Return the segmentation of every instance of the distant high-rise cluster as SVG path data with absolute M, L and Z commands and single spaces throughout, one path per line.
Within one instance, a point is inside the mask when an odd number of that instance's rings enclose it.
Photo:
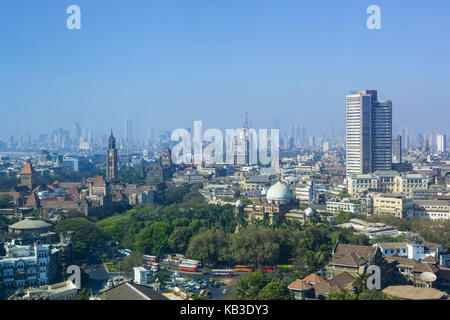
M 125 128 L 124 133 L 125 133 L 124 137 L 124 141 L 126 145 L 132 144 L 133 140 L 133 125 L 132 121 L 128 120 L 126 121 L 125 122 Z
M 378 100 L 377 94 L 377 90 L 361 90 L 346 96 L 346 167 L 347 175 L 369 173 L 378 170 L 390 170 L 392 166 L 392 102 L 389 100 Z

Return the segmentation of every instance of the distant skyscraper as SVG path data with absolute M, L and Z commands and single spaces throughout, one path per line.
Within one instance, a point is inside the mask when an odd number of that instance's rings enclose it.
M 408 129 L 407 127 L 403 127 L 402 130 L 402 147 L 404 152 L 407 152 L 409 148 L 409 144 Z
M 305 144 L 306 143 L 308 138 L 307 127 L 304 125 L 302 125 L 302 131 L 301 138 L 302 144 Z
M 74 136 L 74 146 L 77 147 L 79 146 L 80 142 L 81 133 L 81 129 L 79 123 L 77 122 L 75 123 Z
M 301 139 L 302 134 L 301 131 L 301 126 L 297 126 L 296 129 L 296 147 L 300 147 L 302 143 L 301 142 L 302 137 Z
M 401 163 L 402 161 L 402 139 L 401 135 L 397 135 L 397 136 L 393 138 L 392 149 L 392 162 L 395 163 Z
M 429 143 L 429 139 L 427 137 L 425 138 L 424 139 L 422 150 L 425 153 L 429 153 L 430 151 Z
M 376 90 L 362 90 L 354 94 L 346 95 L 346 167 L 347 175 L 354 174 L 368 173 L 378 170 L 390 170 L 392 166 L 392 104 L 390 100 L 382 101 L 378 101 Z
M 372 117 L 372 171 L 383 170 L 391 170 L 392 166 L 392 102 L 389 100 L 379 100 L 373 102 Z
M 116 179 L 118 170 L 117 163 L 117 156 L 116 141 L 111 129 L 111 136 L 109 137 L 107 154 L 106 161 L 106 179 L 110 181 Z
M 437 151 L 440 152 L 446 152 L 447 148 L 447 136 L 444 134 L 437 134 L 436 137 L 436 141 Z
M 126 144 L 128 144 L 132 143 L 133 139 L 133 126 L 132 121 L 128 120 L 126 121 L 125 122 L 125 134 L 124 139 Z

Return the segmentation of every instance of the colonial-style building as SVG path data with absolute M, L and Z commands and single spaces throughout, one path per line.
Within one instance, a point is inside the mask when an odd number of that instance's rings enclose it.
M 260 197 L 259 201 L 253 200 L 254 204 L 246 207 L 245 211 L 249 213 L 250 220 L 258 220 L 267 219 L 271 224 L 274 223 L 274 220 L 285 220 L 285 214 L 290 210 L 298 207 L 297 201 L 293 198 L 293 194 L 287 186 L 287 185 L 279 181 L 270 188 L 267 193 L 265 199 Z
M 33 190 L 33 181 L 36 174 L 35 170 L 34 169 L 30 160 L 28 160 L 20 174 L 20 178 L 21 184 L 27 187 L 30 191 Z
M 358 245 L 340 244 L 336 244 L 334 248 L 332 261 L 327 268 L 329 278 L 331 278 L 345 271 L 355 277 L 364 273 L 368 266 L 373 265 L 381 266 L 383 258 L 381 250 L 377 247 Z

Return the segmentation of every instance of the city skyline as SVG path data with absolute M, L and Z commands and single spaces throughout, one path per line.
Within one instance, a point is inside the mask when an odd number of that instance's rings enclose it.
M 274 119 L 279 119 L 281 126 L 308 124 L 310 134 L 317 134 L 331 126 L 338 132 L 343 131 L 343 96 L 353 89 L 376 88 L 395 103 L 394 128 L 407 126 L 412 134 L 430 130 L 449 131 L 446 118 L 440 116 L 449 110 L 445 86 L 450 68 L 448 59 L 449 45 L 444 39 L 448 38 L 449 23 L 444 14 L 449 2 L 439 1 L 440 11 L 416 3 L 379 1 L 382 14 L 382 30 L 370 30 L 366 28 L 368 1 L 326 2 L 315 3 L 288 1 L 283 4 L 257 1 L 205 4 L 166 4 L 135 1 L 135 5 L 79 0 L 83 21 L 81 30 L 68 30 L 65 25 L 67 2 L 56 3 L 52 1 L 1 3 L 0 19 L 7 27 L 0 30 L 5 42 L 1 45 L 0 56 L 6 62 L 0 80 L 4 93 L 0 98 L 4 119 L 22 119 L 1 123 L 0 136 L 38 134 L 50 126 L 71 128 L 75 121 L 99 134 L 123 128 L 122 120 L 133 120 L 135 136 L 144 136 L 147 129 L 172 130 L 202 119 L 207 127 L 224 128 L 241 126 L 244 110 L 248 111 L 255 127 L 270 128 Z

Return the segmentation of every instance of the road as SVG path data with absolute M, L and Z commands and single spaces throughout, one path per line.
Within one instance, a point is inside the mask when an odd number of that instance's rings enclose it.
M 93 289 L 94 293 L 97 293 L 99 290 L 104 289 L 108 279 L 112 279 L 114 277 L 121 275 L 123 276 L 123 273 L 108 273 L 105 268 L 104 264 L 100 264 L 97 269 L 91 266 L 85 270 L 89 276 L 89 280 L 88 285 L 89 288 Z

